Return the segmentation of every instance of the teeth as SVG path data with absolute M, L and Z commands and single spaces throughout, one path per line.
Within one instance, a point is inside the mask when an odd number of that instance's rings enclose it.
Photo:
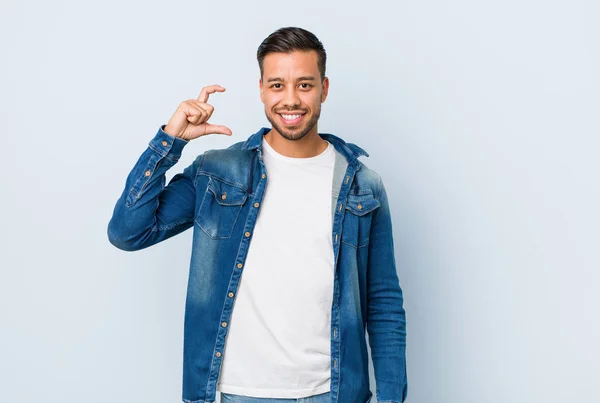
M 281 114 L 282 117 L 284 117 L 284 119 L 289 120 L 294 120 L 300 117 L 302 115 L 293 115 Z

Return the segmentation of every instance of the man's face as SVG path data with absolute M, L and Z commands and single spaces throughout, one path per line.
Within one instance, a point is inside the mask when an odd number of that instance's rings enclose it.
M 298 140 L 302 138 L 313 129 L 317 131 L 316 124 L 320 116 L 321 104 L 327 97 L 329 82 L 328 78 L 321 80 L 317 62 L 318 58 L 315 51 L 296 51 L 289 53 L 270 53 L 263 59 L 263 75 L 260 81 L 261 100 L 265 106 L 265 114 L 275 130 L 282 136 L 289 140 Z

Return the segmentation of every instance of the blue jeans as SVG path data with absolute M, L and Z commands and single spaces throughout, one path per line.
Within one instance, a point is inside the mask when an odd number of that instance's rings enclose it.
M 224 403 L 329 403 L 331 399 L 329 392 L 302 398 L 265 398 L 244 396 L 225 393 L 221 393 L 221 402 Z

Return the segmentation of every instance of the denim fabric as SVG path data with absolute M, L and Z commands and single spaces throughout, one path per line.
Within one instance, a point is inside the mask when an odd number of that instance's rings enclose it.
M 331 399 L 330 392 L 320 394 L 303 398 L 260 398 L 237 395 L 231 394 L 221 393 L 221 403 L 329 403 Z
M 216 399 L 218 378 L 223 356 L 229 320 L 261 203 L 268 181 L 268 175 L 262 157 L 262 138 L 270 129 L 262 128 L 247 139 L 223 149 L 205 151 L 165 186 L 165 174 L 179 159 L 183 149 L 188 142 L 165 133 L 163 124 L 128 174 L 123 192 L 117 201 L 107 231 L 109 241 L 118 248 L 127 251 L 144 249 L 193 227 L 192 249 L 185 306 L 182 399 L 186 403 L 213 403 Z M 371 401 L 368 368 L 367 332 L 374 368 L 377 400 L 381 403 L 402 403 L 407 396 L 406 350 L 406 326 L 402 292 L 396 270 L 391 215 L 385 188 L 380 176 L 357 159 L 362 155 L 369 156 L 363 149 L 332 134 L 318 134 L 334 145 L 336 153 L 332 198 L 332 238 L 335 267 L 331 321 L 331 384 L 330 403 L 365 403 Z M 311 194 L 297 194 L 301 198 L 310 198 Z

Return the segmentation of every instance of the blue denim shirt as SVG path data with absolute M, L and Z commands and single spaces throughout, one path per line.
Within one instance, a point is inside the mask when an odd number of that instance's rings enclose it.
M 262 157 L 262 138 L 270 129 L 262 128 L 247 139 L 223 149 L 205 151 L 165 186 L 165 174 L 179 159 L 187 141 L 165 133 L 162 125 L 129 174 L 108 226 L 108 240 L 117 248 L 127 251 L 139 250 L 168 239 L 193 226 L 192 254 L 188 280 L 184 322 L 183 373 L 182 400 L 189 403 L 213 403 L 216 399 L 218 378 L 224 354 L 229 322 L 257 217 L 269 178 Z M 334 282 L 331 312 L 331 403 L 365 403 L 371 400 L 368 368 L 367 331 L 375 375 L 378 403 L 402 403 L 407 395 L 405 315 L 402 292 L 396 270 L 391 217 L 386 191 L 379 175 L 357 159 L 362 155 L 369 156 L 363 149 L 332 134 L 318 134 L 336 148 L 332 197 L 332 238 L 334 258 Z M 296 196 L 311 197 L 310 193 Z

